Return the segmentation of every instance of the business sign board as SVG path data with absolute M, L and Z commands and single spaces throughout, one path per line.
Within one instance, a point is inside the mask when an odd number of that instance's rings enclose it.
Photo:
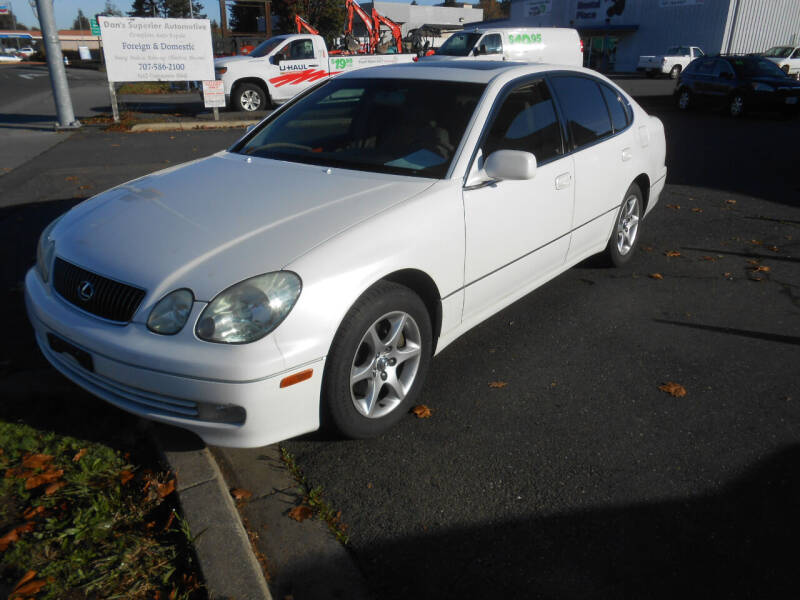
M 91 18 L 93 19 L 90 19 L 90 26 L 91 34 L 97 36 L 101 35 L 99 24 L 95 18 Z
M 552 0 L 526 0 L 524 15 L 527 17 L 536 17 L 551 13 L 552 4 Z
M 10 5 L 8 4 L 0 4 L 0 15 L 5 15 L 10 14 L 11 10 L 10 9 Z
M 103 40 L 103 49 L 109 82 L 162 81 L 201 81 L 214 79 L 213 54 L 209 19 L 177 19 L 110 17 L 99 16 L 98 19 Z
M 204 105 L 206 108 L 221 107 L 226 107 L 223 80 L 208 80 L 202 82 L 203 86 L 203 91 Z

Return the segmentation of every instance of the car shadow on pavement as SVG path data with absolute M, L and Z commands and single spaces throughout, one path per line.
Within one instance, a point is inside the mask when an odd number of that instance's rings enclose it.
M 779 598 L 798 597 L 800 587 L 794 550 L 800 527 L 800 471 L 800 446 L 794 445 L 778 451 L 715 494 L 618 507 L 601 508 L 522 520 L 488 523 L 482 526 L 436 532 L 359 547 L 357 559 L 376 597 L 385 600 L 405 598 L 552 598 L 561 600 L 576 598 Z

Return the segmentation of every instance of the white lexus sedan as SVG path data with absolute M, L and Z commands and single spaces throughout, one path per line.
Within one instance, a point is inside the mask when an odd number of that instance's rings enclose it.
M 664 126 L 609 80 L 591 70 L 545 65 L 457 61 L 378 67 L 331 79 L 286 104 L 225 151 L 120 185 L 85 201 L 51 223 L 40 236 L 37 264 L 25 277 L 26 305 L 41 351 L 59 371 L 90 392 L 131 413 L 193 430 L 208 444 L 249 447 L 267 444 L 327 426 L 352 439 L 377 435 L 402 418 L 418 398 L 432 357 L 469 329 L 588 256 L 602 252 L 618 267 L 634 255 L 643 218 L 657 202 L 666 178 Z

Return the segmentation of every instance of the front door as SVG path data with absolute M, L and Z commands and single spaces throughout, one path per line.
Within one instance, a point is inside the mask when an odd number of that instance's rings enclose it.
M 463 195 L 464 201 L 466 236 L 464 321 L 478 320 L 533 288 L 564 264 L 570 240 L 569 236 L 573 207 L 573 177 L 572 158 L 565 157 L 561 128 L 549 89 L 544 79 L 535 79 L 520 84 L 511 90 L 495 109 L 490 126 L 482 141 L 472 172 L 478 171 L 484 159 L 497 150 L 520 150 L 534 153 L 538 164 L 535 176 L 531 180 L 500 181 L 474 188 L 466 187 Z
M 278 101 L 284 101 L 289 99 L 308 88 L 321 78 L 327 76 L 327 64 L 321 64 L 321 60 L 315 55 L 313 42 L 311 38 L 297 39 L 286 44 L 272 55 L 271 60 L 278 70 L 278 75 L 274 76 L 269 80 L 272 99 Z

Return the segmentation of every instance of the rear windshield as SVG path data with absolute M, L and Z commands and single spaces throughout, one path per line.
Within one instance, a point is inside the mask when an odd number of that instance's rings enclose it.
M 786 77 L 786 74 L 774 63 L 766 59 L 760 58 L 743 57 L 730 59 L 729 61 L 739 77 Z
M 436 50 L 436 55 L 457 56 L 467 56 L 480 38 L 482 34 L 478 33 L 469 33 L 461 32 L 452 35 L 440 48 Z
M 689 47 L 682 47 L 672 47 L 668 49 L 665 54 L 667 56 L 690 56 L 690 51 Z
M 774 47 L 764 52 L 763 56 L 767 57 L 776 58 L 787 58 L 791 53 L 793 49 L 792 47 Z
M 434 178 L 444 178 L 473 112 L 485 88 L 484 84 L 426 80 L 337 78 L 329 81 L 266 122 L 232 151 L 242 154 L 287 161 L 369 171 Z

